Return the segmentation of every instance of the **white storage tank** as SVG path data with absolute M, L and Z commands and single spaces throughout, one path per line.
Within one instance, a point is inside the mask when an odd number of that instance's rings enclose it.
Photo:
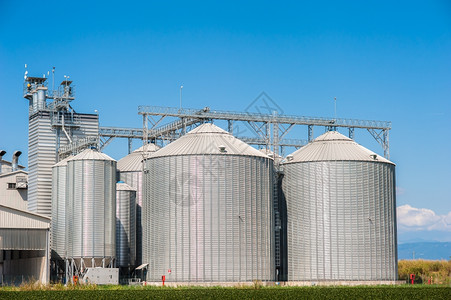
M 52 199 L 51 222 L 51 249 L 55 252 L 52 254 L 56 255 L 55 259 L 64 259 L 66 255 L 65 238 L 66 230 L 65 232 L 66 202 L 67 174 L 67 161 L 74 156 L 70 156 L 65 159 L 60 161 L 52 167 Z
M 136 254 L 136 190 L 130 186 L 121 181 L 120 180 L 116 185 L 116 245 L 117 267 L 122 267 L 126 268 L 135 266 Z
M 143 213 L 143 236 L 143 263 L 149 263 L 147 281 L 161 281 L 162 276 L 166 276 L 166 281 L 179 282 L 238 282 L 258 280 L 270 281 L 275 279 L 274 250 L 273 166 L 273 160 L 266 155 L 237 139 L 227 132 L 212 124 L 208 123 L 200 126 L 155 153 L 145 161 Z
M 287 157 L 283 164 L 283 174 L 282 189 L 287 209 L 288 265 L 288 281 L 332 280 L 397 280 L 396 205 L 395 196 L 395 165 L 388 160 L 363 147 L 345 136 L 335 131 L 331 131 L 322 135 L 307 145 Z
M 93 267 L 104 267 L 113 265 L 116 257 L 116 246 L 115 242 L 116 232 L 116 161 L 105 154 L 101 153 L 94 149 L 87 149 L 74 157 L 67 162 L 67 186 L 66 231 L 67 258 L 74 262 L 78 268 Z

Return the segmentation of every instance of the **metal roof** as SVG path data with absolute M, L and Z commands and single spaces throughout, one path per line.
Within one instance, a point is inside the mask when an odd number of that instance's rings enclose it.
M 215 154 L 222 155 L 235 155 L 252 156 L 268 158 L 268 156 L 240 140 L 236 138 L 231 134 L 215 125 L 210 123 L 206 123 L 199 126 L 185 135 L 154 153 L 151 158 L 167 156 L 190 155 Z
M 75 156 L 71 155 L 69 156 L 55 164 L 53 167 L 66 166 L 67 166 L 67 162 Z
M 142 171 L 143 168 L 142 163 L 143 159 L 149 157 L 160 148 L 154 144 L 150 143 L 143 146 L 126 156 L 121 159 L 117 162 L 117 169 L 122 172 L 138 171 Z
M 394 164 L 394 163 L 366 148 L 360 145 L 351 139 L 336 131 L 329 131 L 320 136 L 310 143 L 291 154 L 292 159 L 286 159 L 283 163 L 309 162 L 316 161 L 363 161 L 380 162 Z
M 29 175 L 28 174 L 26 171 L 22 170 L 17 170 L 17 171 L 5 173 L 0 173 L 0 177 L 5 177 L 15 175 L 19 173 L 21 173 L 25 175 Z
M 127 184 L 122 182 L 118 182 L 116 185 L 116 190 L 119 191 L 135 191 L 137 190 Z
M 115 160 L 105 154 L 93 149 L 87 149 L 70 159 L 67 161 L 84 160 L 103 160 L 115 161 Z
M 48 229 L 50 225 L 50 218 L 37 214 L 31 212 L 18 209 L 3 205 L 0 205 L 0 228 L 26 229 Z

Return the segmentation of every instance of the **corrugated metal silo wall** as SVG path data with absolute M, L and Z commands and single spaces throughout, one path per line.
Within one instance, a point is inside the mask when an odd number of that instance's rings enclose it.
M 142 261 L 142 242 L 143 238 L 142 231 L 142 205 L 143 193 L 142 184 L 143 180 L 142 171 L 131 171 L 129 172 L 119 172 L 119 180 L 123 181 L 127 184 L 136 189 L 136 265 L 141 265 Z
M 286 200 L 288 220 L 287 228 L 288 242 L 288 280 L 397 280 L 396 202 L 395 197 L 395 168 L 392 164 L 351 161 L 337 161 L 335 162 L 313 162 L 288 164 L 284 165 L 283 192 Z
M 53 128 L 51 122 L 51 112 L 43 110 L 29 116 L 28 159 L 28 165 L 29 175 L 28 180 L 29 184 L 28 193 L 28 209 L 33 212 L 41 214 L 50 217 L 51 213 L 52 167 L 57 161 L 57 154 L 58 146 L 64 146 L 69 142 L 60 129 L 59 142 L 57 139 L 57 129 Z M 72 135 L 74 137 L 94 136 L 98 135 L 98 115 L 74 113 L 74 118 L 79 126 L 77 130 L 73 130 Z
M 117 267 L 123 267 L 134 266 L 136 257 L 136 192 L 127 190 L 118 190 L 116 193 L 117 200 L 116 213 L 116 247 Z
M 88 160 L 75 160 L 73 161 L 68 161 L 68 182 L 66 216 L 66 244 L 68 257 L 98 258 L 107 257 L 115 257 L 116 248 L 115 244 L 116 214 L 116 161 Z
M 233 282 L 258 280 L 267 281 L 275 279 L 274 248 L 273 166 L 273 161 L 267 158 L 226 155 L 192 155 L 155 158 L 147 160 L 146 164 L 143 209 L 143 251 L 144 263 L 149 262 L 148 281 L 160 281 L 163 274 L 167 281 L 183 282 Z
M 51 243 L 51 249 L 55 251 L 57 255 L 61 258 L 65 258 L 65 230 L 66 198 L 66 174 L 67 166 L 65 165 L 63 166 L 57 166 L 53 167 L 52 172 L 52 200 Z

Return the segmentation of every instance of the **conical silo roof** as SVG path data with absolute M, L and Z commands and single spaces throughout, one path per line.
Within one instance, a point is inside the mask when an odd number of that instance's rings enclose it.
M 66 166 L 67 166 L 67 162 L 75 156 L 69 155 L 71 156 L 69 156 L 55 164 L 54 166 L 53 164 L 53 167 Z
M 116 187 L 116 191 L 135 191 L 137 190 L 127 184 L 123 182 L 119 181 L 121 182 L 117 182 Z
M 160 148 L 152 143 L 143 146 L 134 151 L 128 155 L 119 160 L 117 164 L 117 169 L 122 172 L 142 171 L 142 164 L 143 158 L 147 158 L 149 157 Z
M 266 154 L 261 152 L 240 140 L 236 138 L 231 134 L 215 125 L 210 123 L 206 123 L 199 126 L 170 144 L 159 150 L 152 155 L 152 158 L 168 156 L 189 155 L 215 154 L 226 155 L 236 155 L 262 157 L 269 158 Z
M 116 161 L 104 153 L 102 153 L 95 149 L 86 149 L 72 158 L 67 161 L 82 160 L 95 160 L 112 161 Z
M 368 149 L 360 145 L 351 139 L 336 131 L 329 131 L 320 136 L 310 143 L 291 154 L 288 159 L 283 162 L 286 163 L 309 162 L 316 161 L 362 161 L 381 162 L 395 164 L 390 161 Z

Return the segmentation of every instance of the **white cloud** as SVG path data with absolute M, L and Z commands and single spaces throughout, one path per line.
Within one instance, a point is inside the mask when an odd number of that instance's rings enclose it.
M 424 208 L 415 208 L 407 204 L 397 207 L 397 213 L 398 229 L 405 231 L 415 231 L 424 230 L 429 231 L 434 230 L 447 231 L 451 232 L 451 211 L 446 215 L 438 215 L 432 210 Z

